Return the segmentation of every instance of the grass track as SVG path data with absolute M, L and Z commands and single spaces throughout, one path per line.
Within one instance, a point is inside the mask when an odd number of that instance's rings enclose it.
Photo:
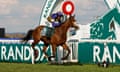
M 67 65 L 56 65 L 42 64 L 30 64 L 16 63 L 0 63 L 0 72 L 120 72 L 120 65 L 114 65 L 116 66 L 110 65 L 110 67 L 109 68 L 105 68 L 99 67 L 96 65 L 85 65 L 87 64 L 83 65 L 69 65 L 71 64 Z

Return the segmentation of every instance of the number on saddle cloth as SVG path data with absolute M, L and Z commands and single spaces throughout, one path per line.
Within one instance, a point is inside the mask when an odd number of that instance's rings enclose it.
M 45 26 L 41 32 L 40 34 L 43 36 L 45 36 L 49 38 L 54 34 L 54 28 L 53 28 L 46 26 Z

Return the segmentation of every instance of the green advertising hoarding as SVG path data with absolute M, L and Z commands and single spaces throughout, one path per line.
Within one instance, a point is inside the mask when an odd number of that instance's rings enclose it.
M 79 42 L 78 53 L 78 61 L 81 63 L 94 63 L 106 61 L 111 63 L 120 64 L 120 43 L 112 42 L 105 42 L 107 43 L 101 42 L 81 42 L 80 44 Z
M 32 62 L 32 58 L 33 54 L 32 49 L 30 45 L 31 44 L 21 44 L 13 43 L 15 44 L 11 43 L 7 43 L 9 44 L 6 43 L 4 44 L 0 44 L 0 62 L 17 62 L 18 64 L 18 62 L 22 63 L 26 62 L 24 63 L 31 63 Z M 35 49 L 38 50 L 39 53 L 38 56 L 35 61 L 38 63 L 45 62 L 47 62 L 47 60 L 48 59 L 44 58 L 44 55 L 42 51 L 43 47 L 43 44 L 39 44 L 35 46 Z M 46 52 L 50 55 L 51 55 L 51 51 L 49 46 Z
M 99 62 L 108 61 L 111 63 L 118 64 L 120 64 L 120 43 L 116 41 L 117 42 L 112 41 L 108 42 L 110 41 L 106 42 L 94 41 L 88 42 L 86 41 L 82 42 L 83 41 L 79 42 L 78 47 L 78 62 L 83 63 L 95 63 Z M 1 43 L 0 46 L 0 62 L 10 62 L 25 63 L 32 63 L 32 53 L 33 55 L 32 50 L 30 44 L 26 44 L 12 43 Z M 43 44 L 39 44 L 37 45 L 36 45 L 35 49 L 37 49 L 39 53 L 38 57 L 36 59 L 36 63 L 42 63 L 40 62 L 44 63 L 48 61 L 46 60 L 48 59 L 44 58 L 44 55 L 42 51 L 43 47 Z M 51 55 L 51 51 L 50 46 L 49 46 L 46 52 L 50 55 Z M 58 58 L 58 55 L 57 56 Z

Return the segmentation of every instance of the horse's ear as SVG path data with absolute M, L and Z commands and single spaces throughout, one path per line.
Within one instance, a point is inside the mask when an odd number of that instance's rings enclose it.
M 73 14 L 68 17 L 74 17 L 75 19 L 75 14 Z
M 70 15 L 73 17 L 75 17 L 75 14 Z
M 75 17 L 75 14 L 72 16 Z

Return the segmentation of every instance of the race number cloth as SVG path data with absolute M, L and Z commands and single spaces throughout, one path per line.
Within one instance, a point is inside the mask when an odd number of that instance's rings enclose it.
M 40 35 L 45 36 L 49 38 L 53 35 L 54 31 L 54 28 L 53 28 L 46 26 L 45 26 L 41 32 Z

